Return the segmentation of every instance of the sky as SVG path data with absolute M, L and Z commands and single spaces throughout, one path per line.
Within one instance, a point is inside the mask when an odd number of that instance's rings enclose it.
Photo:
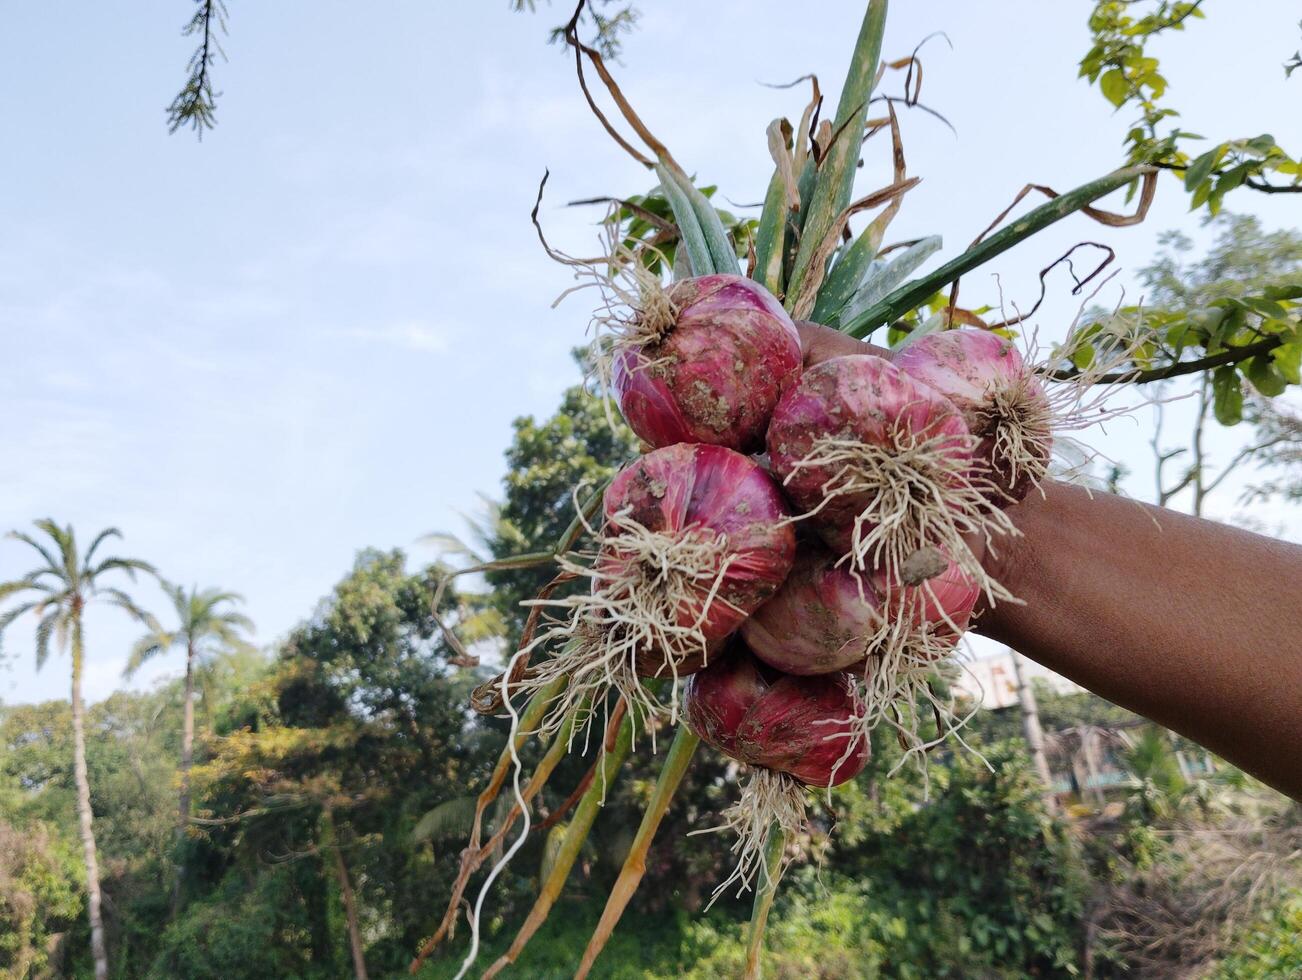
M 575 254 L 592 251 L 597 213 L 563 206 L 574 198 L 648 191 L 653 180 L 605 136 L 580 97 L 569 60 L 544 41 L 561 8 L 512 15 L 506 3 L 230 3 L 229 61 L 216 66 L 220 125 L 202 139 L 166 132 L 164 108 L 182 82 L 192 42 L 178 35 L 188 4 L 140 0 L 128 5 L 4 5 L 0 55 L 0 531 L 49 515 L 89 536 L 109 524 L 122 528 L 121 553 L 150 559 L 170 580 L 243 592 L 261 643 L 271 644 L 311 613 L 364 547 L 405 548 L 421 562 L 434 556 L 418 539 L 432 530 L 454 529 L 500 486 L 513 417 L 549 414 L 577 375 L 568 352 L 584 339 L 589 310 L 581 297 L 552 308 L 571 275 L 542 254 L 528 216 L 544 168 L 552 173 L 541 215 L 553 243 Z M 924 47 L 924 101 L 946 114 L 958 135 L 916 110 L 902 119 L 909 173 L 923 177 L 888 235 L 893 241 L 940 233 L 954 256 L 1029 182 L 1067 190 L 1118 166 L 1129 114 L 1118 115 L 1076 75 L 1089 3 L 917 1 L 893 5 L 883 51 L 896 58 L 934 30 L 948 33 Z M 627 95 L 681 163 L 737 203 L 761 199 L 771 171 L 763 130 L 774 116 L 799 117 L 806 91 L 763 87 L 817 71 L 832 107 L 863 10 L 859 0 L 806 4 L 797 22 L 783 0 L 648 3 L 617 71 Z M 1296 2 L 1211 0 L 1206 21 L 1157 46 L 1186 129 L 1222 138 L 1272 132 L 1283 146 L 1302 147 L 1302 77 L 1286 83 L 1280 66 L 1300 41 Z M 1207 241 L 1174 179 L 1164 180 L 1146 224 L 1106 230 L 1077 215 L 965 279 L 964 301 L 994 300 L 996 272 L 1005 295 L 1026 307 L 1038 294 L 1036 271 L 1082 238 L 1111 243 L 1123 270 L 1098 301 L 1140 298 L 1131 273 L 1153 257 L 1159 232 L 1174 227 Z M 11 628 L 0 669 L 0 702 L 66 697 L 66 660 L 34 672 L 30 622 Z M 97 609 L 88 619 L 86 696 L 101 699 L 117 686 L 135 627 L 114 611 Z M 1104 451 L 1146 474 L 1146 414 L 1097 438 Z M 1241 194 L 1231 202 L 1274 228 L 1302 226 L 1302 201 Z M 1044 336 L 1060 335 L 1080 304 L 1058 279 L 1036 319 Z M 870 143 L 859 185 L 864 192 L 889 182 L 889 145 Z M 0 539 L 0 581 L 29 570 L 25 547 Z M 130 684 L 147 687 L 180 667 L 164 659 L 142 670 Z M 162 612 L 163 595 L 142 582 L 140 601 Z M 1212 446 L 1227 454 L 1237 435 L 1220 433 Z M 1131 492 L 1152 495 L 1140 476 Z

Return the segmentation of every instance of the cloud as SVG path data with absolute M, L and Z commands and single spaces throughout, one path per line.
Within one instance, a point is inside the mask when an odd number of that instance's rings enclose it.
M 420 353 L 440 353 L 446 351 L 453 331 L 443 326 L 415 320 L 407 320 L 381 326 L 352 328 L 336 331 L 338 335 L 365 342 L 382 344 Z

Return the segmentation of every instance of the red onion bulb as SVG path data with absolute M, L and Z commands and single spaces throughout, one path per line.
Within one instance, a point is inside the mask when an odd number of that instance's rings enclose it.
M 913 379 L 881 357 L 851 354 L 827 360 L 806 371 L 800 382 L 783 396 L 776 409 L 766 438 L 772 466 L 791 498 L 839 554 L 849 555 L 851 570 L 861 574 L 877 568 L 896 570 L 923 548 L 937 548 L 953 557 L 992 596 L 1005 595 L 985 575 L 964 537 L 970 534 L 989 535 L 1013 530 L 1010 522 L 984 495 L 990 483 L 976 474 L 975 442 L 957 409 L 943 394 Z
M 831 551 L 815 543 L 800 542 L 793 569 L 780 589 L 742 625 L 742 636 L 757 658 L 777 669 L 793 675 L 826 674 L 851 668 L 863 662 L 874 636 L 883 624 L 882 603 L 869 576 L 853 574 Z
M 622 413 L 637 436 L 655 448 L 681 442 L 708 443 L 747 452 L 760 450 L 771 414 L 780 396 L 799 378 L 802 356 L 799 335 L 782 305 L 758 282 L 736 275 L 710 275 L 674 282 L 663 294 L 669 303 L 643 310 L 614 345 L 611 381 Z
M 526 691 L 539 690 L 562 676 L 568 682 L 549 710 L 542 730 L 555 731 L 572 708 L 585 702 L 598 706 L 612 687 L 648 716 L 667 709 L 638 678 L 648 676 L 679 677 L 701 669 L 728 636 L 780 587 L 794 559 L 795 541 L 785 500 L 770 475 L 754 460 L 721 446 L 677 444 L 644 455 L 616 475 L 603 499 L 604 518 L 594 562 L 568 556 L 558 559 L 564 572 L 591 579 L 590 591 L 538 604 L 569 614 L 533 643 L 561 648 L 555 656 L 533 667 Z M 677 717 L 676 686 L 667 713 Z
M 1046 475 L 1052 447 L 1052 410 L 1050 400 L 1033 371 L 1027 366 L 1013 341 L 986 330 L 957 329 L 923 335 L 893 354 L 893 363 L 912 377 L 943 393 L 960 411 L 971 432 L 980 440 L 976 455 L 987 464 L 999 501 L 1006 504 L 1023 499 Z
M 688 679 L 683 696 L 687 723 L 701 739 L 741 762 L 791 774 L 807 786 L 827 787 L 839 785 L 858 775 L 869 759 L 868 742 L 852 737 L 852 720 L 863 712 L 851 676 L 843 672 L 803 677 L 783 674 L 755 659 L 743 646 L 739 645 Z
M 734 872 L 715 889 L 716 898 L 735 881 L 745 890 L 762 866 L 761 854 L 775 824 L 787 838 L 808 831 L 804 786 L 832 787 L 848 781 L 861 771 L 869 758 L 869 743 L 857 730 L 856 721 L 864 713 L 851 678 L 843 673 L 804 677 L 781 674 L 752 657 L 740 642 L 731 651 L 688 679 L 684 692 L 684 709 L 689 728 L 706 742 L 753 768 L 737 802 L 723 814 L 722 828 L 737 834 L 732 850 L 738 856 Z M 785 856 L 778 869 L 765 869 L 780 876 L 786 864 Z

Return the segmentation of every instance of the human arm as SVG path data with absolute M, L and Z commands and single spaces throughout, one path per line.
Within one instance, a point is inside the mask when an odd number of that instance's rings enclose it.
M 988 570 L 1025 604 L 1001 603 L 981 614 L 975 630 L 1011 647 L 1102 696 L 1189 737 L 1290 795 L 1302 798 L 1302 547 L 1135 501 L 1047 480 L 1043 489 L 1007 511 L 1021 535 L 1003 540 L 984 560 Z M 807 364 L 843 353 L 882 353 L 826 328 L 802 325 Z

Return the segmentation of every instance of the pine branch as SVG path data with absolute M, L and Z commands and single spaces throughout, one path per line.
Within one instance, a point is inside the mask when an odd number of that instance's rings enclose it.
M 174 133 L 183 126 L 190 126 L 201 141 L 204 130 L 215 128 L 216 99 L 220 94 L 212 88 L 212 68 L 219 54 L 225 61 L 225 54 L 216 38 L 217 31 L 227 34 L 227 11 L 223 0 L 195 0 L 198 9 L 183 29 L 183 36 L 201 36 L 201 41 L 187 64 L 188 77 L 186 83 L 167 109 L 169 133 Z

